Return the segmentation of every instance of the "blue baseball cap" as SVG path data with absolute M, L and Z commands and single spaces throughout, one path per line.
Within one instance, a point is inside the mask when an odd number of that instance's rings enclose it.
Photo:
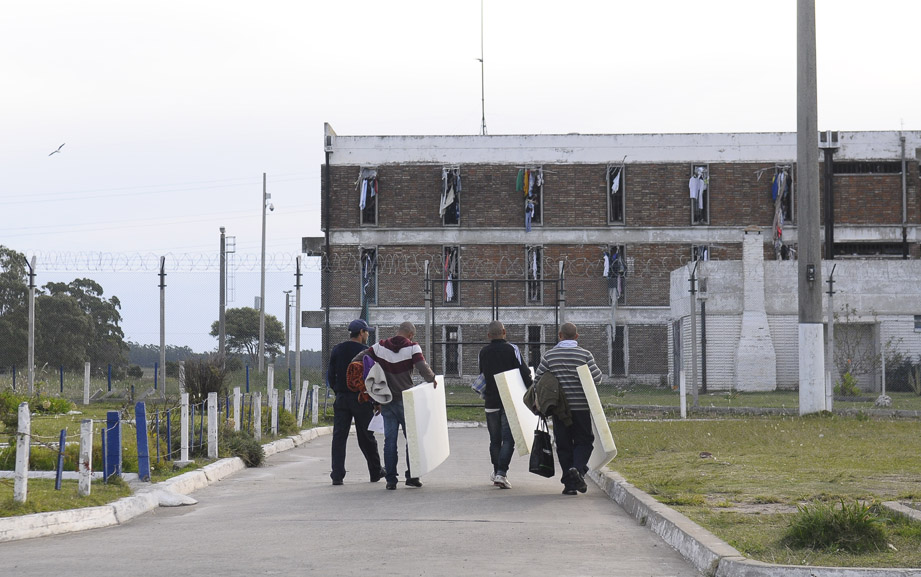
M 358 319 L 351 321 L 348 327 L 349 332 L 358 332 L 364 330 L 371 332 L 372 329 L 365 320 L 361 319 Z

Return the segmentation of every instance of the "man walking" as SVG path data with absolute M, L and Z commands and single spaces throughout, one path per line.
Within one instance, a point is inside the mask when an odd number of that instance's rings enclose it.
M 515 448 L 515 444 L 495 379 L 495 375 L 509 370 L 518 369 L 527 388 L 533 384 L 529 368 L 523 364 L 516 348 L 506 340 L 506 331 L 501 321 L 495 320 L 488 325 L 487 334 L 490 343 L 482 348 L 479 354 L 479 369 L 485 380 L 484 396 L 487 427 L 490 439 L 489 451 L 493 469 L 490 479 L 497 486 L 504 489 L 510 489 L 511 485 L 508 479 L 508 468 Z
M 382 340 L 356 355 L 352 360 L 359 361 L 365 356 L 370 356 L 382 369 L 393 398 L 391 402 L 380 407 L 384 422 L 384 463 L 388 490 L 396 490 L 398 477 L 397 472 L 398 457 L 397 438 L 400 427 L 406 437 L 406 428 L 402 392 L 414 386 L 411 371 L 416 370 L 426 382 L 434 381 L 435 374 L 425 360 L 420 346 L 412 340 L 416 331 L 413 323 L 406 321 L 401 323 L 395 336 Z M 422 484 L 418 477 L 412 477 L 409 468 L 407 455 L 406 486 L 421 487 Z
M 574 324 L 567 322 L 560 327 L 558 344 L 544 355 L 535 373 L 535 379 L 539 380 L 543 372 L 550 371 L 558 381 L 568 404 L 572 418 L 572 425 L 566 426 L 561 419 L 554 415 L 552 419 L 559 463 L 563 472 L 561 481 L 564 485 L 563 494 L 574 495 L 578 492 L 585 493 L 587 489 L 584 476 L 588 471 L 587 464 L 592 452 L 594 439 L 591 416 L 586 398 L 576 369 L 583 364 L 588 365 L 593 381 L 597 384 L 601 381 L 602 373 L 596 364 L 591 352 L 578 346 L 578 330 Z
M 354 419 L 359 447 L 367 462 L 371 482 L 377 482 L 384 476 L 377 443 L 373 433 L 367 430 L 373 415 L 373 408 L 371 402 L 359 402 L 357 393 L 347 389 L 346 376 L 348 366 L 355 355 L 368 348 L 366 343 L 370 333 L 370 327 L 364 319 L 355 319 L 348 326 L 350 338 L 334 347 L 330 355 L 327 379 L 335 394 L 333 431 L 331 457 L 331 477 L 333 485 L 342 485 L 346 472 L 345 467 L 346 445 L 352 423 Z

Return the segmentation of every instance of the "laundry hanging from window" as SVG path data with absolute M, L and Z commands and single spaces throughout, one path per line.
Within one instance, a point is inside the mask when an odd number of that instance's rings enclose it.
M 444 280 L 444 302 L 456 302 L 459 296 L 457 289 L 457 280 L 459 271 L 458 252 L 458 247 L 445 247 L 444 268 L 443 276 Z
M 609 251 L 607 250 L 603 251 L 603 275 L 607 280 L 607 285 L 609 294 L 610 302 L 618 302 L 623 294 L 624 286 L 624 279 L 627 270 L 623 255 L 621 251 L 618 247 L 614 247 Z
M 363 168 L 360 171 L 357 186 L 360 192 L 359 203 L 359 208 L 361 212 L 361 224 L 376 224 L 376 203 L 378 192 L 378 186 L 377 169 Z
M 528 247 L 527 252 L 527 297 L 529 302 L 540 302 L 542 295 L 541 296 L 542 259 L 542 252 L 540 247 Z
M 790 258 L 790 251 L 783 241 L 783 230 L 785 223 L 789 218 L 792 207 L 791 198 L 791 180 L 788 166 L 776 167 L 771 186 L 772 199 L 774 203 L 774 217 L 772 227 L 772 236 L 776 260 L 786 260 Z
M 689 180 L 689 191 L 692 202 L 693 222 L 705 222 L 708 220 L 706 212 L 707 206 L 706 198 L 708 190 L 709 180 L 708 168 L 704 166 L 695 166 L 692 175 Z
M 462 190 L 462 185 L 460 172 L 460 168 L 442 168 L 442 179 L 443 183 L 440 203 L 439 208 L 439 214 L 444 218 L 444 224 L 459 224 L 460 218 L 460 194 Z
M 532 224 L 542 224 L 542 190 L 544 182 L 542 168 L 537 168 L 523 168 L 519 169 L 516 181 L 516 191 L 524 195 L 525 226 L 526 232 L 530 232 Z
M 612 166 L 608 168 L 609 196 L 610 194 L 609 205 L 609 222 L 623 222 L 624 216 L 622 177 L 625 165 L 623 163 L 618 166 Z
M 362 286 L 362 299 L 363 307 L 367 307 L 368 304 L 376 304 L 376 261 L 377 257 L 376 250 L 372 249 L 365 249 L 362 255 L 362 268 L 361 272 Z

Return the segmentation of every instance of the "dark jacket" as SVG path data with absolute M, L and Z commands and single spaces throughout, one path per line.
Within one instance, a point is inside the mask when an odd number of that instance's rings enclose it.
M 496 385 L 495 375 L 513 369 L 518 369 L 526 387 L 531 387 L 532 381 L 530 369 L 520 361 L 513 346 L 504 339 L 494 339 L 481 350 L 479 356 L 479 368 L 486 380 L 486 385 L 484 391 L 486 409 L 504 408 Z
M 526 392 L 523 400 L 525 404 L 535 415 L 542 415 L 546 417 L 555 416 L 560 419 L 567 426 L 572 425 L 572 418 L 567 401 L 559 382 L 551 371 L 546 371 L 538 380 L 536 384 Z
M 367 348 L 367 346 L 355 341 L 349 340 L 336 345 L 331 352 L 329 362 L 327 378 L 328 384 L 337 395 L 350 395 L 357 397 L 358 394 L 348 390 L 346 383 L 346 373 L 349 364 L 356 355 Z

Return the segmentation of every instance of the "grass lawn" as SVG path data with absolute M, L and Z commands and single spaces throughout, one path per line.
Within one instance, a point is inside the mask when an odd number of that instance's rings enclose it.
M 74 480 L 63 480 L 60 492 L 54 489 L 54 480 L 36 479 L 29 479 L 26 503 L 14 503 L 13 498 L 13 479 L 0 479 L 0 517 L 6 517 L 103 505 L 115 501 L 132 493 L 128 485 L 123 482 L 111 482 L 107 484 L 100 481 L 93 481 L 90 495 L 81 497 L 78 493 L 78 482 Z
M 610 424 L 620 454 L 609 466 L 658 500 L 677 509 L 753 559 L 774 563 L 843 566 L 894 567 L 921 567 L 921 526 L 898 522 L 888 524 L 890 548 L 860 555 L 839 552 L 789 549 L 781 540 L 797 505 L 820 501 L 921 501 L 921 461 L 918 457 L 918 421 L 890 421 L 828 415 L 824 416 L 672 421 L 615 420 Z

